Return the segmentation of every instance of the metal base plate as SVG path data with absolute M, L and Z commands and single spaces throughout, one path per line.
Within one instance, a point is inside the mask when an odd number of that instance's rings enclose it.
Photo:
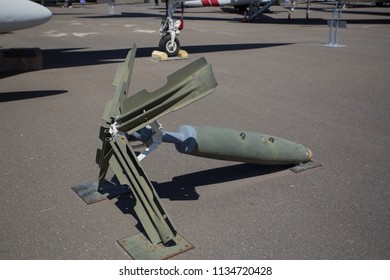
M 303 172 L 304 171 L 315 168 L 322 166 L 322 164 L 315 163 L 312 161 L 307 162 L 302 164 L 300 164 L 291 168 L 289 169 L 295 173 Z
M 98 182 L 87 183 L 82 185 L 71 187 L 76 193 L 78 195 L 88 204 L 90 204 L 104 200 L 113 198 L 123 194 L 130 193 L 130 189 L 126 186 L 121 185 L 113 179 L 109 181 L 105 181 L 105 183 L 101 190 L 98 190 Z
M 177 255 L 185 252 L 190 250 L 195 247 L 178 234 L 173 241 L 174 245 L 170 246 L 165 246 L 161 243 L 156 245 L 152 244 L 142 233 L 136 235 L 125 238 L 117 241 L 126 252 L 135 260 L 159 260 L 168 259 Z
M 334 44 L 323 44 L 323 46 L 328 47 L 336 48 L 341 47 L 346 47 L 346 45 L 342 45 L 336 44 L 338 45 Z

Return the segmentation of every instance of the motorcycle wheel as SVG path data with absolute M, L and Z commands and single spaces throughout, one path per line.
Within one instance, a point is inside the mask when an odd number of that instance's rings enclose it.
M 159 50 L 165 52 L 169 57 L 176 56 L 177 56 L 178 53 L 180 49 L 180 43 L 177 37 L 175 37 L 175 41 L 172 45 L 171 42 L 171 36 L 168 34 L 161 38 L 159 44 Z

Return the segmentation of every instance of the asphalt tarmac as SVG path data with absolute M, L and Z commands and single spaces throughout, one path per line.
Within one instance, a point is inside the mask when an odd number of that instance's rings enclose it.
M 312 4 L 309 23 L 305 19 L 304 5 L 296 10 L 287 21 L 288 11 L 282 7 L 272 7 L 273 13 L 261 16 L 253 23 L 242 23 L 242 15 L 215 8 L 187 9 L 184 15 L 185 27 L 179 38 L 183 49 L 189 53 L 190 59 L 161 62 L 151 61 L 150 56 L 159 41 L 158 27 L 164 11 L 148 5 L 115 6 L 115 15 L 109 15 L 107 4 L 72 8 L 50 7 L 54 17 L 44 25 L 0 36 L 0 47 L 5 48 L 41 47 L 44 59 L 44 70 L 15 74 L 3 74 L 0 80 L 1 154 L 0 169 L 0 259 L 132 259 L 117 243 L 118 239 L 139 233 L 131 202 L 126 195 L 86 206 L 70 187 L 96 181 L 98 169 L 95 163 L 95 153 L 100 144 L 98 134 L 105 104 L 114 94 L 112 83 L 118 63 L 122 62 L 134 43 L 138 49 L 130 90 L 133 94 L 144 88 L 152 92 L 166 83 L 166 76 L 203 56 L 211 63 L 219 85 L 214 93 L 179 111 L 170 114 L 160 120 L 166 130 L 174 130 L 183 124 L 232 128 L 271 134 L 303 144 L 313 150 L 313 161 L 323 166 L 295 174 L 285 167 L 269 167 L 199 158 L 179 154 L 171 144 L 163 144 L 142 162 L 176 228 L 195 248 L 173 259 L 390 259 L 390 253 L 390 28 L 390 9 L 365 6 L 347 9 L 342 14 L 349 27 L 339 31 L 339 48 L 327 47 L 329 29 L 325 21 L 332 17 L 333 4 Z

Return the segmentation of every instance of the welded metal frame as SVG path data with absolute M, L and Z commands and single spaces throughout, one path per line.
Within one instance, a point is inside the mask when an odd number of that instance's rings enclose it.
M 121 185 L 127 186 L 136 200 L 135 212 L 146 234 L 139 246 L 135 245 L 140 239 L 139 237 L 130 237 L 118 241 L 131 256 L 143 256 L 147 258 L 165 258 L 193 248 L 191 244 L 177 234 L 175 227 L 164 208 L 151 182 L 144 171 L 139 162 L 161 143 L 162 129 L 157 119 L 171 112 L 179 109 L 211 93 L 217 85 L 210 66 L 203 57 L 183 68 L 179 71 L 169 76 L 167 84 L 153 93 L 143 90 L 133 95 L 128 96 L 128 91 L 135 59 L 136 45 L 127 55 L 125 62 L 119 65 L 114 81 L 116 91 L 113 99 L 107 103 L 103 116 L 106 123 L 100 127 L 99 137 L 102 141 L 102 148 L 97 150 L 96 161 L 99 166 L 99 175 L 98 190 L 102 189 L 106 182 L 105 177 L 110 166 Z M 147 126 L 152 128 L 153 134 L 149 147 L 137 157 L 129 140 L 130 135 Z M 153 252 L 146 254 L 139 254 L 139 249 Z

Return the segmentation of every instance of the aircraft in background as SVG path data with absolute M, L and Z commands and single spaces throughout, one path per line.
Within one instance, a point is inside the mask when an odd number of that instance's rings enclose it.
M 208 6 L 215 7 L 230 6 L 237 7 L 244 6 L 248 7 L 252 2 L 254 0 L 190 0 L 185 2 L 184 6 L 187 7 L 210 7 Z M 264 0 L 264 2 L 268 1 L 269 0 Z
M 159 50 L 166 53 L 169 56 L 176 56 L 180 49 L 180 43 L 178 39 L 178 36 L 183 28 L 184 24 L 183 17 L 184 7 L 222 6 L 233 6 L 244 11 L 251 5 L 253 6 L 253 1 L 257 2 L 259 7 L 262 6 L 264 10 L 265 10 L 279 0 L 165 0 L 166 10 L 166 14 L 163 18 L 160 25 L 160 33 Z M 180 5 L 181 7 L 182 15 L 178 20 L 173 20 L 173 15 L 176 9 Z
M 242 11 L 246 9 L 252 4 L 253 0 L 185 0 L 184 2 L 184 6 L 187 7 L 218 7 L 231 6 Z M 260 0 L 259 3 L 260 5 L 264 5 L 271 0 Z
M 18 30 L 24 29 L 36 26 L 44 23 L 48 21 L 52 16 L 51 11 L 45 7 L 29 0 L 0 0 L 0 33 L 5 33 L 13 31 Z

